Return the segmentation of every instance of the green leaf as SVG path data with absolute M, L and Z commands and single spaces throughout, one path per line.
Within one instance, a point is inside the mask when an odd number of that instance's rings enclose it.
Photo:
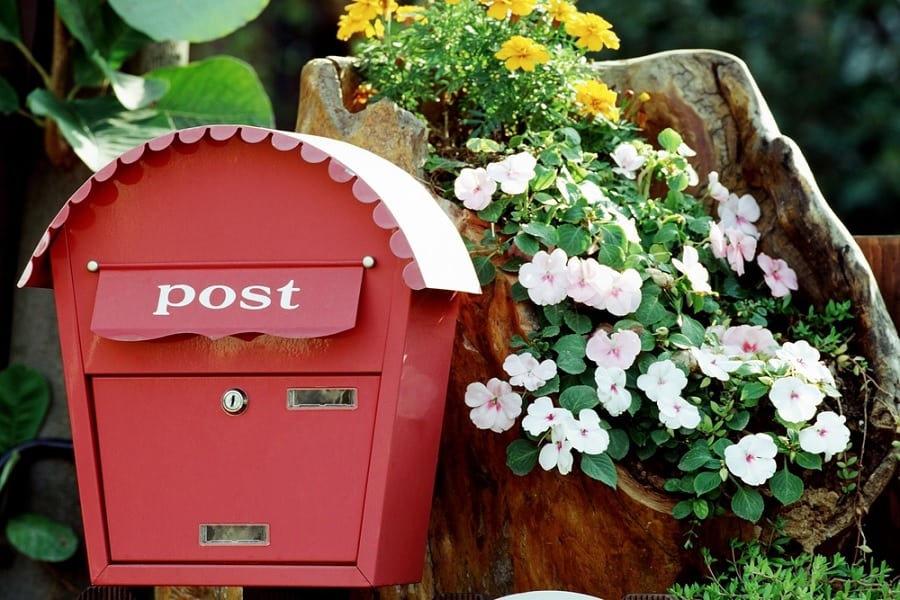
M 6 528 L 6 534 L 10 543 L 20 552 L 34 560 L 49 562 L 60 562 L 70 559 L 75 553 L 78 546 L 78 540 L 73 530 L 69 527 L 38 514 L 28 513 L 11 518 L 8 522 Z
M 685 519 L 693 513 L 693 502 L 690 498 L 686 500 L 683 500 L 675 504 L 672 511 L 672 516 L 677 520 Z
M 50 398 L 50 387 L 45 377 L 39 371 L 23 365 L 13 364 L 0 372 L 0 454 L 4 453 L 19 444 L 36 437 L 49 408 Z
M 3 490 L 15 466 L 21 458 L 21 453 L 17 450 L 12 450 L 0 473 L 0 491 Z
M 678 468 L 685 472 L 695 471 L 705 465 L 712 457 L 708 448 L 704 446 L 697 446 L 687 451 L 678 463 Z
M 560 395 L 559 400 L 560 406 L 567 409 L 577 416 L 582 409 L 588 409 L 593 408 L 600 402 L 596 390 L 590 386 L 584 385 L 577 385 L 566 388 Z
M 750 413 L 745 410 L 741 410 L 734 413 L 729 420 L 726 421 L 726 426 L 733 431 L 741 431 L 748 425 L 750 418 Z
M 558 238 L 556 230 L 551 226 L 536 222 L 532 222 L 527 224 L 523 227 L 523 231 L 539 239 L 545 246 L 550 247 L 556 246 L 558 242 Z
M 582 229 L 573 225 L 567 224 L 562 224 L 557 231 L 559 247 L 565 251 L 568 256 L 575 256 L 584 254 L 587 250 L 591 243 L 590 235 Z
M 534 256 L 541 248 L 537 239 L 530 235 L 522 233 L 515 236 L 514 240 L 515 246 L 528 256 Z
M 820 455 L 807 452 L 798 452 L 796 455 L 794 460 L 797 465 L 804 469 L 821 470 L 822 466 L 822 458 Z
M 507 465 L 514 474 L 521 476 L 525 475 L 532 471 L 537 464 L 539 453 L 539 448 L 534 444 L 524 439 L 518 439 L 511 442 L 507 448 Z
M 666 128 L 658 135 L 658 140 L 663 149 L 664 149 L 671 153 L 676 153 L 683 142 L 682 137 L 677 132 L 670 128 Z
M 733 497 L 731 503 L 731 509 L 734 514 L 741 518 L 755 523 L 761 518 L 764 508 L 764 501 L 761 495 L 758 491 L 749 489 L 739 486 L 737 491 Z
M 580 374 L 586 370 L 585 358 L 586 342 L 582 336 L 573 334 L 561 337 L 552 347 L 557 354 L 557 365 L 559 369 L 567 373 L 574 374 Z
M 477 213 L 480 218 L 489 222 L 496 223 L 504 213 L 509 203 L 509 198 L 503 197 L 491 203 L 486 207 Z
M 787 505 L 799 500 L 803 493 L 804 489 L 804 485 L 800 477 L 793 474 L 785 467 L 775 473 L 769 481 L 769 486 L 773 494 L 783 505 Z
M 466 143 L 466 148 L 472 152 L 481 153 L 498 153 L 503 149 L 498 142 L 487 138 L 471 138 Z
M 168 82 L 169 90 L 157 103 L 156 108 L 168 118 L 177 129 L 213 123 L 244 124 L 262 127 L 274 127 L 274 118 L 272 105 L 256 73 L 250 65 L 233 57 L 219 56 L 182 66 L 157 69 L 146 74 L 147 78 L 161 79 Z M 139 4 L 157 4 L 153 2 Z
M 697 473 L 693 481 L 693 490 L 698 496 L 707 493 L 720 487 L 723 482 L 718 471 L 702 471 Z
M 136 110 L 148 106 L 163 96 L 168 91 L 168 84 L 164 81 L 156 79 L 146 79 L 142 77 L 113 70 L 107 63 L 98 57 L 93 61 L 99 65 L 102 63 L 101 68 L 111 83 L 115 96 L 124 107 L 129 110 Z
M 703 343 L 705 335 L 705 327 L 696 320 L 687 315 L 683 314 L 680 316 L 681 324 L 681 333 L 685 335 L 690 341 L 692 345 L 699 348 Z
M 180 0 L 161 0 L 145 1 L 123 0 L 109 0 L 110 5 L 128 24 L 158 41 L 173 40 L 185 40 L 193 42 L 204 42 L 223 37 L 235 31 L 256 18 L 268 4 L 268 0 L 194 0 L 187 2 Z
M 611 458 L 605 453 L 595 455 L 587 454 L 583 454 L 581 460 L 580 467 L 582 471 L 591 478 L 602 482 L 614 489 L 617 487 L 617 474 L 615 466 Z
M 710 510 L 708 502 L 706 500 L 697 498 L 691 501 L 692 506 L 692 510 L 694 514 L 697 518 L 702 520 L 708 518 Z
M 597 259 L 599 263 L 610 267 L 617 270 L 621 270 L 623 268 L 625 259 L 625 254 L 621 246 L 602 244 L 599 249 L 597 255 Z
M 584 335 L 592 331 L 593 325 L 589 316 L 572 311 L 565 311 L 564 316 L 566 325 L 576 334 Z
M 18 0 L 0 0 L 0 40 L 10 42 L 17 42 L 21 41 L 21 33 L 19 21 L 18 4 Z
M 35 89 L 27 97 L 27 106 L 35 115 L 50 117 L 58 123 L 61 133 L 82 161 L 95 172 L 123 153 L 142 143 L 173 130 L 171 124 L 157 111 L 146 109 L 139 111 L 126 111 L 112 95 L 84 100 L 62 101 L 45 89 Z
M 19 102 L 18 95 L 15 89 L 10 85 L 6 79 L 0 76 L 0 114 L 9 114 L 19 110 Z
M 769 390 L 769 386 L 760 382 L 750 382 L 743 386 L 741 390 L 741 401 L 746 402 L 756 400 L 765 395 Z
M 612 429 L 608 431 L 610 441 L 607 449 L 607 453 L 613 460 L 620 460 L 626 456 L 630 447 L 630 442 L 628 434 L 624 429 Z
M 85 50 L 85 54 L 90 55 L 97 51 L 98 47 L 95 41 L 95 33 L 104 23 L 101 15 L 102 5 L 99 0 L 55 0 L 56 11 L 68 30 L 75 39 L 79 41 Z
M 493 281 L 496 275 L 496 270 L 490 258 L 485 256 L 474 256 L 472 259 L 473 265 L 480 284 L 483 286 L 487 285 Z

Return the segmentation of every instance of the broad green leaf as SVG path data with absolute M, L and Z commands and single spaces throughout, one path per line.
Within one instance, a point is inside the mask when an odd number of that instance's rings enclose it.
M 736 516 L 755 523 L 761 518 L 764 508 L 764 501 L 761 495 L 758 491 L 748 489 L 740 486 L 732 499 L 731 504 L 732 511 Z
M 769 486 L 773 494 L 783 505 L 787 505 L 799 500 L 803 493 L 804 489 L 804 485 L 800 477 L 793 474 L 785 467 L 775 473 L 769 481 Z
M 746 402 L 756 400 L 765 395 L 769 390 L 769 386 L 760 382 L 750 382 L 743 386 L 741 390 L 741 401 Z
M 253 68 L 246 63 L 231 57 L 220 56 L 178 67 L 170 67 L 154 70 L 145 75 L 149 78 L 161 79 L 169 83 L 169 91 L 157 102 L 156 109 L 168 117 L 176 129 L 215 123 L 252 125 L 262 127 L 274 127 L 274 118 L 272 104 Z
M 692 500 L 692 510 L 694 514 L 697 518 L 702 520 L 708 518 L 710 510 L 708 502 L 706 500 L 697 498 Z
M 181 0 L 158 0 L 146 1 L 124 0 L 109 0 L 110 5 L 128 24 L 158 41 L 173 40 L 185 40 L 193 42 L 204 42 L 223 37 L 235 31 L 256 18 L 268 4 L 268 0 L 192 0 L 188 2 Z
M 705 329 L 703 325 L 696 320 L 687 315 L 683 314 L 680 316 L 681 324 L 681 333 L 687 337 L 693 345 L 699 348 L 703 343 L 705 335 Z
M 822 457 L 816 454 L 805 452 L 798 452 L 795 457 L 795 463 L 799 466 L 805 469 L 818 470 L 822 469 Z
M 6 535 L 11 544 L 20 552 L 34 560 L 49 562 L 60 562 L 70 559 L 75 553 L 78 546 L 78 540 L 73 530 L 69 527 L 38 514 L 26 513 L 10 519 L 7 524 Z
M 682 137 L 677 132 L 670 128 L 665 128 L 658 136 L 658 140 L 663 149 L 664 149 L 671 153 L 676 153 L 683 142 Z
M 49 407 L 50 399 L 50 387 L 45 377 L 39 371 L 23 365 L 13 364 L 0 372 L 0 454 L 4 453 L 19 444 L 36 437 Z
M 693 501 L 689 499 L 687 500 L 683 500 L 675 504 L 672 511 L 672 515 L 674 518 L 679 520 L 684 519 L 693 514 Z
M 21 31 L 19 21 L 18 4 L 18 0 L 0 0 L 0 40 L 10 42 L 17 42 L 21 41 Z
M 478 212 L 478 216 L 483 220 L 494 223 L 498 221 L 506 209 L 509 203 L 509 199 L 504 197 L 496 201 L 492 202 L 485 208 Z
M 704 471 L 697 473 L 693 481 L 693 490 L 698 496 L 709 492 L 719 487 L 722 483 L 721 477 L 718 471 Z
M 146 79 L 140 76 L 128 74 L 113 70 L 102 58 L 95 54 L 94 62 L 101 68 L 110 82 L 117 99 L 127 110 L 135 110 L 143 108 L 156 101 L 167 92 L 168 84 L 164 81 L 157 79 Z
M 594 479 L 602 482 L 614 489 L 617 487 L 617 474 L 615 466 L 611 458 L 605 453 L 595 455 L 587 454 L 582 454 L 580 465 L 582 472 Z
M 564 224 L 559 227 L 557 232 L 559 247 L 563 249 L 569 257 L 576 256 L 585 253 L 591 242 L 590 236 L 587 232 L 580 228 L 569 224 Z
M 18 95 L 15 89 L 10 85 L 6 79 L 0 76 L 0 114 L 9 114 L 15 112 L 19 107 L 19 102 Z
M 584 335 L 590 333 L 594 327 L 589 316 L 572 311 L 565 311 L 564 316 L 566 324 L 574 333 Z
M 102 4 L 99 0 L 55 0 L 55 6 L 57 13 L 72 36 L 84 47 L 85 53 L 89 56 L 99 50 L 96 41 L 96 33 L 102 28 L 103 22 L 101 14 Z
M 678 464 L 678 468 L 683 471 L 688 472 L 694 471 L 705 465 L 712 457 L 710 452 L 706 446 L 697 446 L 687 451 L 682 457 Z
M 35 115 L 52 118 L 58 123 L 61 133 L 77 155 L 91 170 L 98 170 L 123 153 L 142 143 L 173 130 L 172 123 L 156 110 L 126 111 L 112 95 L 84 100 L 62 101 L 45 89 L 37 89 L 28 94 L 27 105 Z
M 558 238 L 556 230 L 552 227 L 542 223 L 532 222 L 525 225 L 523 228 L 525 232 L 539 239 L 545 246 L 552 247 L 556 246 L 558 242 Z
M 553 348 L 558 354 L 556 362 L 559 369 L 567 373 L 574 374 L 579 374 L 585 371 L 587 367 L 584 360 L 585 356 L 586 342 L 582 336 L 573 334 L 564 336 L 558 339 Z
M 728 421 L 726 421 L 726 426 L 733 431 L 741 431 L 748 425 L 750 418 L 750 413 L 745 410 L 741 410 L 734 413 Z
M 524 439 L 518 439 L 511 442 L 507 448 L 507 465 L 514 474 L 522 476 L 528 474 L 537 464 L 539 452 L 539 448 L 534 444 Z
M 522 233 L 515 236 L 514 241 L 516 247 L 528 256 L 534 256 L 541 248 L 537 239 L 530 235 Z
M 474 256 L 472 260 L 480 285 L 484 286 L 492 282 L 496 275 L 496 270 L 490 258 L 485 256 Z
M 620 460 L 626 456 L 630 447 L 629 437 L 626 431 L 621 429 L 612 429 L 608 431 L 610 441 L 609 446 L 607 449 L 607 453 L 613 460 Z
M 560 395 L 559 400 L 560 406 L 567 409 L 577 416 L 582 409 L 588 409 L 593 408 L 600 402 L 596 390 L 589 386 L 581 385 L 567 387 Z

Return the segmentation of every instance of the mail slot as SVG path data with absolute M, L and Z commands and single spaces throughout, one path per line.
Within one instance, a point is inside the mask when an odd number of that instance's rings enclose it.
M 420 580 L 459 292 L 480 292 L 474 269 L 455 227 L 417 180 L 388 162 L 355 146 L 326 138 L 241 126 L 207 126 L 175 132 L 132 149 L 92 176 L 67 201 L 36 248 L 18 285 L 54 288 L 90 576 L 99 585 L 217 585 L 323 587 L 363 587 L 412 582 Z

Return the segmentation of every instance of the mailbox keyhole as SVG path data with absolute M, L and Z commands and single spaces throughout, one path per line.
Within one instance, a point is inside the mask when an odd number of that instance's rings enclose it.
M 244 391 L 238 388 L 234 388 L 226 391 L 222 397 L 222 406 L 224 411 L 231 415 L 236 415 L 241 413 L 246 409 L 248 402 L 248 396 Z

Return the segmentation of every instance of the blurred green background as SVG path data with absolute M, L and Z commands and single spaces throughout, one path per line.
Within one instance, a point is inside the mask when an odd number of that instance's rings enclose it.
M 768 103 L 782 132 L 797 141 L 829 203 L 853 234 L 900 234 L 900 0 L 787 0 L 779 3 L 756 0 L 660 0 L 654 1 L 578 0 L 578 9 L 598 13 L 610 21 L 621 39 L 621 50 L 599 54 L 598 59 L 628 58 L 662 50 L 685 48 L 710 48 L 729 52 L 745 60 Z M 349 53 L 335 38 L 336 22 L 345 2 L 314 0 L 273 0 L 258 20 L 223 41 L 194 48 L 194 58 L 225 51 L 250 61 L 258 71 L 275 104 L 277 127 L 294 129 L 300 69 L 312 57 Z

